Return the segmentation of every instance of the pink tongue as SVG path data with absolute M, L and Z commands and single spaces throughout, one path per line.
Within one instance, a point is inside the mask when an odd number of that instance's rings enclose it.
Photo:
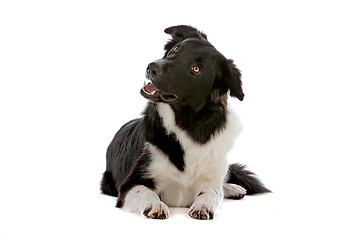
M 150 93 L 152 93 L 154 91 L 159 91 L 153 84 L 149 84 L 145 86 L 146 91 Z

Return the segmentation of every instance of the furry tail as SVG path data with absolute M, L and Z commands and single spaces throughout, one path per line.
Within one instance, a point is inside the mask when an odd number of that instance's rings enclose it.
M 228 174 L 228 178 L 227 183 L 231 183 L 239 185 L 246 189 L 246 194 L 249 195 L 261 193 L 271 192 L 270 190 L 265 187 L 261 181 L 257 178 L 255 174 L 247 170 L 245 170 L 246 165 L 235 164 L 231 164 L 229 167 Z
M 105 171 L 103 175 L 103 177 L 101 183 L 101 190 L 103 194 L 105 194 L 116 197 L 118 196 L 118 193 L 116 189 L 115 182 L 110 171 Z

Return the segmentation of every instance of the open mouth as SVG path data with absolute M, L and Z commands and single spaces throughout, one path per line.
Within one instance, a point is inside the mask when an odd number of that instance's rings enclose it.
M 171 103 L 177 101 L 178 97 L 176 95 L 168 93 L 163 92 L 156 88 L 154 84 L 151 81 L 147 82 L 144 81 L 144 85 L 140 92 L 142 96 L 146 98 L 155 102 L 160 102 Z

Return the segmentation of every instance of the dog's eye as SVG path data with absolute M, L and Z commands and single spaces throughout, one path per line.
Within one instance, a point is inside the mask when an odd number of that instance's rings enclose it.
M 200 71 L 200 67 L 196 65 L 192 67 L 192 71 L 196 73 L 199 73 Z
M 176 52 L 174 53 L 178 52 L 179 48 L 177 45 L 173 50 L 173 52 Z

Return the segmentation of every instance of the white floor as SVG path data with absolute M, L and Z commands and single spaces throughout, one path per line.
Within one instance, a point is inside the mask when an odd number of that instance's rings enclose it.
M 358 197 L 350 193 L 343 193 L 336 188 L 325 194 L 309 189 L 296 187 L 292 190 L 256 196 L 247 196 L 241 200 L 225 200 L 213 220 L 208 221 L 194 220 L 187 216 L 187 208 L 170 208 L 170 218 L 166 220 L 152 220 L 140 215 L 125 212 L 115 207 L 116 198 L 100 195 L 93 185 L 84 189 L 76 189 L 80 186 L 66 184 L 61 188 L 42 191 L 24 181 L 23 186 L 24 191 L 15 195 L 6 193 L 5 202 L 2 196 L 1 217 L 1 239 L 82 239 L 119 238 L 133 236 L 150 239 L 157 239 L 161 237 L 176 239 L 206 237 L 233 237 L 249 239 L 358 239 L 359 233 L 357 229 L 358 221 Z M 50 186 L 46 182 L 43 186 Z M 14 181 L 19 185 L 19 181 Z

